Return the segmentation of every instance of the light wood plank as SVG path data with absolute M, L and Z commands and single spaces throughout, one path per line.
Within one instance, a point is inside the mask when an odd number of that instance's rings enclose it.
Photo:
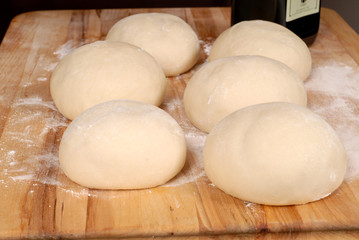
M 115 238 L 164 236 L 185 239 L 211 239 L 216 236 L 226 239 L 253 239 L 261 238 L 272 239 L 286 239 L 290 236 L 307 239 L 354 239 L 358 237 L 359 225 L 359 179 L 348 180 L 332 195 L 320 201 L 299 206 L 271 207 L 247 202 L 231 197 L 212 185 L 206 177 L 201 164 L 201 151 L 198 145 L 206 136 L 191 125 L 184 113 L 182 99 L 185 87 L 190 78 L 206 60 L 210 46 L 218 35 L 230 26 L 230 8 L 170 8 L 166 9 L 123 9 L 48 11 L 26 13 L 18 16 L 13 20 L 0 48 L 0 207 L 0 238 L 41 237 L 104 237 Z M 165 186 L 150 189 L 127 191 L 103 191 L 84 188 L 70 181 L 59 168 L 57 153 L 62 134 L 69 122 L 57 110 L 52 101 L 49 91 L 49 79 L 56 64 L 64 54 L 81 45 L 104 39 L 112 25 L 125 16 L 142 12 L 165 12 L 177 15 L 189 23 L 199 36 L 202 48 L 201 57 L 197 65 L 189 72 L 177 77 L 169 78 L 169 86 L 162 108 L 171 114 L 181 125 L 190 141 L 186 166 L 178 176 Z M 334 11 L 323 9 L 320 30 L 317 41 L 310 47 L 315 67 L 333 60 L 358 69 L 359 60 L 358 36 Z M 315 103 L 325 104 L 328 99 L 317 93 L 309 92 L 309 107 Z M 328 119 L 333 125 L 339 119 Z M 359 109 L 355 113 L 359 118 Z

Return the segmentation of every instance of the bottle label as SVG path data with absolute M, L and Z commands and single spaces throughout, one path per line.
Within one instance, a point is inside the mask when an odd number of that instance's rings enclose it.
M 318 13 L 320 9 L 320 0 L 287 0 L 286 18 L 286 22 L 289 22 L 302 17 L 313 14 Z

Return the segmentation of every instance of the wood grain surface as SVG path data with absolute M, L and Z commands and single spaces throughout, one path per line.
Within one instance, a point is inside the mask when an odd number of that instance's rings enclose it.
M 211 45 L 217 36 L 230 26 L 230 8 L 171 8 L 167 9 L 134 9 L 43 11 L 25 13 L 14 18 L 0 47 L 0 239 L 53 237 L 70 238 L 140 238 L 163 237 L 198 239 L 216 238 L 227 239 L 285 239 L 292 238 L 303 239 L 355 239 L 359 237 L 359 178 L 356 173 L 356 163 L 359 159 L 356 149 L 359 144 L 354 137 L 359 135 L 359 100 L 351 95 L 334 94 L 337 88 L 331 89 L 330 95 L 316 89 L 318 78 L 323 80 L 323 89 L 328 86 L 326 69 L 333 71 L 333 75 L 343 77 L 343 85 L 351 83 L 349 90 L 359 81 L 359 37 L 336 13 L 328 9 L 322 9 L 320 30 L 316 41 L 310 48 L 313 59 L 313 74 L 307 82 L 309 102 L 308 107 L 323 115 L 337 130 L 346 132 L 350 128 L 350 134 L 345 136 L 352 173 L 337 191 L 323 200 L 303 205 L 279 207 L 266 206 L 243 201 L 229 196 L 211 184 L 205 175 L 201 162 L 201 148 L 206 135 L 193 127 L 186 117 L 183 109 L 182 98 L 186 84 L 195 71 L 205 62 Z M 84 188 L 70 181 L 59 168 L 57 153 L 61 137 L 69 122 L 55 108 L 49 92 L 49 81 L 52 72 L 58 61 L 71 50 L 84 44 L 104 39 L 111 26 L 124 16 L 142 12 L 165 12 L 177 15 L 189 23 L 199 36 L 202 48 L 201 59 L 191 71 L 176 77 L 168 78 L 169 86 L 164 103 L 160 105 L 178 121 L 185 131 L 188 142 L 188 156 L 186 165 L 180 174 L 164 186 L 149 189 L 126 191 L 104 191 Z M 343 100 L 350 112 L 328 106 L 339 98 Z M 324 109 L 333 109 L 330 114 Z M 341 89 L 340 80 L 337 89 Z

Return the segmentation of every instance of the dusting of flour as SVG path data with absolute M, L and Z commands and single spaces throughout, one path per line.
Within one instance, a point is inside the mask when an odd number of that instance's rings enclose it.
M 67 55 L 77 47 L 75 41 L 69 40 L 58 48 L 53 54 L 57 56 L 59 60 L 60 60 Z
M 201 38 L 199 41 L 204 52 L 207 58 L 209 56 L 213 43 L 215 39 L 211 37 L 209 37 L 207 38 L 202 40 Z
M 166 187 L 172 187 L 185 184 L 187 183 L 194 182 L 199 178 L 205 175 L 202 162 L 202 151 L 207 134 L 199 130 L 193 126 L 185 115 L 183 103 L 182 99 L 177 98 L 173 98 L 163 103 L 163 108 L 174 117 L 176 113 L 180 116 L 176 120 L 183 130 L 184 132 L 187 144 L 187 157 L 185 166 L 179 174 L 167 183 L 162 186 Z
M 10 115 L 6 126 L 1 137 L 0 146 L 0 162 L 3 171 L 0 171 L 0 178 L 6 188 L 8 181 L 18 182 L 23 181 L 33 181 L 34 186 L 39 183 L 51 185 L 60 185 L 61 183 L 57 181 L 56 177 L 49 174 L 52 169 L 58 169 L 59 167 L 57 155 L 51 151 L 47 153 L 38 150 L 43 149 L 43 145 L 46 140 L 47 135 L 56 133 L 59 129 L 68 125 L 67 120 L 59 114 L 50 114 L 57 111 L 52 101 L 47 101 L 38 96 L 30 96 L 26 98 L 20 98 L 14 101 L 11 107 L 12 111 Z
M 346 150 L 348 158 L 348 168 L 345 178 L 348 180 L 352 179 L 359 174 L 359 93 L 359 69 L 339 63 L 333 62 L 328 62 L 327 64 L 320 66 L 315 66 L 309 79 L 305 84 L 309 96 L 308 107 L 315 112 L 323 117 L 335 129 L 342 141 Z M 310 101 L 310 95 L 317 96 L 323 101 Z
M 44 117 L 44 112 L 58 112 L 52 101 L 46 101 L 39 96 L 29 96 L 15 100 L 12 105 L 13 111 L 19 114 L 10 119 L 7 124 L 27 126 L 23 128 L 9 126 L 2 137 L 8 141 L 0 142 L 0 163 L 4 166 L 0 183 L 5 185 L 4 179 L 17 182 L 30 181 L 39 176 L 38 171 L 48 172 L 34 182 L 34 186 L 39 183 L 56 186 L 66 190 L 71 182 L 58 179 L 57 174 L 51 174 L 51 168 L 55 173 L 59 171 L 58 157 L 56 152 L 37 154 L 24 159 L 18 149 L 23 148 L 31 152 L 36 150 L 39 138 L 46 138 L 47 134 L 58 131 L 67 126 L 68 122 L 65 118 L 48 114 Z M 359 69 L 340 63 L 327 61 L 322 65 L 314 66 L 312 73 L 305 85 L 309 95 L 308 107 L 329 122 L 336 131 L 342 140 L 348 156 L 348 168 L 345 180 L 355 179 L 359 174 Z M 182 99 L 175 97 L 170 99 L 166 99 L 162 106 L 168 112 L 175 118 L 184 131 L 187 142 L 187 161 L 183 169 L 178 175 L 163 186 L 172 187 L 194 182 L 205 175 L 202 160 L 202 151 L 207 134 L 195 128 L 189 121 L 185 114 Z M 48 72 L 52 72 L 58 62 L 46 62 L 45 59 L 40 59 L 44 62 L 43 75 L 39 76 L 36 83 L 44 83 L 50 80 Z M 68 41 L 53 53 L 59 61 L 77 46 L 74 41 Z M 205 39 L 200 41 L 202 49 L 207 59 L 214 39 Z M 35 120 L 44 122 L 43 128 L 39 130 L 30 124 Z M 184 81 L 184 75 L 170 80 L 171 81 Z M 25 83 L 21 87 L 31 87 L 31 82 Z M 77 194 L 86 194 L 83 188 Z M 5 100 L 0 97 L 0 102 Z M 200 67 L 191 70 L 196 71 Z M 16 131 L 12 129 L 23 129 Z M 12 143 L 11 147 L 8 142 Z

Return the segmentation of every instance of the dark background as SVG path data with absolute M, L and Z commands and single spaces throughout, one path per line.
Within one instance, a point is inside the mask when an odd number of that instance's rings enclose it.
M 0 4 L 1 9 L 0 12 L 0 41 L 1 41 L 12 18 L 18 14 L 30 11 L 41 10 L 68 9 L 86 9 L 121 8 L 145 8 L 168 7 L 198 7 L 221 6 L 230 6 L 232 0 L 2 0 Z M 354 30 L 359 33 L 359 0 L 321 0 L 322 7 L 330 8 L 336 11 L 351 25 Z
M 149 8 L 172 7 L 196 7 L 219 6 L 228 6 L 231 4 L 230 0 L 1 0 L 0 7 L 1 8 L 0 15 L 0 42 L 12 18 L 18 14 L 30 11 L 41 10 L 70 9 L 94 9 L 117 8 Z

